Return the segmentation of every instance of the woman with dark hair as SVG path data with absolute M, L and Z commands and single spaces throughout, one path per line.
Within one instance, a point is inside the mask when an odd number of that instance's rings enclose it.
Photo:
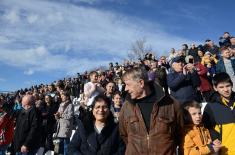
M 53 133 L 55 130 L 56 123 L 56 119 L 55 119 L 54 115 L 57 111 L 58 109 L 58 105 L 56 104 L 51 96 L 52 95 L 46 94 L 44 98 L 44 103 L 45 103 L 44 107 L 42 111 L 43 125 L 43 139 L 42 141 L 45 146 L 45 152 L 49 150 L 54 150 L 53 139 Z
M 86 114 L 86 118 L 82 121 L 78 121 L 78 127 L 75 133 L 69 146 L 68 153 L 70 155 L 82 155 L 80 154 L 87 155 L 120 155 L 124 154 L 125 150 L 125 146 L 122 140 L 119 135 L 118 126 L 114 121 L 113 115 L 110 111 L 110 103 L 107 97 L 102 95 L 99 95 L 94 98 L 94 101 L 91 107 L 92 110 Z
M 59 142 L 59 149 L 56 145 L 54 151 L 57 153 L 65 155 L 67 155 L 68 150 L 68 145 L 70 141 L 70 137 L 72 134 L 73 125 L 74 115 L 74 107 L 70 99 L 70 96 L 68 92 L 64 91 L 59 95 L 61 95 L 61 99 L 62 101 L 59 106 L 58 112 L 54 114 L 57 121 L 57 130 L 55 136 L 58 138 Z

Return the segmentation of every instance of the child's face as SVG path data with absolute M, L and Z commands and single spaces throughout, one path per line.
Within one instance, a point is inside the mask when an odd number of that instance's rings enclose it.
M 120 104 L 121 106 L 122 101 L 121 103 L 122 100 L 120 95 L 118 94 L 116 94 L 113 98 L 113 100 L 114 104 L 119 106 Z
M 230 97 L 232 93 L 232 89 L 233 85 L 232 87 L 231 83 L 227 82 L 221 82 L 220 84 L 219 82 L 217 86 L 214 86 L 214 89 L 222 96 L 227 99 L 230 99 Z
M 193 124 L 198 125 L 201 123 L 202 118 L 201 109 L 193 107 L 190 107 L 188 110 L 188 111 L 190 114 Z

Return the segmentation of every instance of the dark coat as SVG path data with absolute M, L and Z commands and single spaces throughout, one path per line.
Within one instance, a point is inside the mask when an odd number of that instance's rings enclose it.
M 42 112 L 43 114 L 43 126 L 45 130 L 46 133 L 50 133 L 50 134 L 54 132 L 55 132 L 56 128 L 55 126 L 56 124 L 56 120 L 54 114 L 57 112 L 59 105 L 58 105 L 54 103 L 53 102 L 51 106 L 49 106 L 45 105 Z
M 34 107 L 28 111 L 26 111 L 22 109 L 17 115 L 16 123 L 16 127 L 14 137 L 14 149 L 16 152 L 20 152 L 21 146 L 24 145 L 28 148 L 29 151 L 33 151 L 38 149 L 40 147 L 41 135 L 40 137 L 41 131 L 42 118 L 40 117 L 40 113 L 41 112 L 37 111 Z
M 125 151 L 125 147 L 124 143 L 121 139 L 118 129 L 118 125 L 113 122 L 109 124 L 107 124 L 101 132 L 101 134 L 98 134 L 95 130 L 89 134 L 87 134 L 87 131 L 81 121 L 78 121 L 78 127 L 70 143 L 68 150 L 68 154 L 71 155 L 123 155 Z
M 198 55 L 198 48 L 193 48 L 195 49 L 190 48 L 189 51 L 188 55 L 194 56 L 193 57 L 195 62 L 200 62 L 200 57 Z
M 171 95 L 181 102 L 182 103 L 193 100 L 198 100 L 197 95 L 196 88 L 200 86 L 200 79 L 196 71 L 192 72 L 194 73 L 189 73 L 186 75 L 185 75 L 182 73 L 178 73 L 173 71 L 167 75 L 167 79 L 168 87 L 169 87 L 171 91 Z

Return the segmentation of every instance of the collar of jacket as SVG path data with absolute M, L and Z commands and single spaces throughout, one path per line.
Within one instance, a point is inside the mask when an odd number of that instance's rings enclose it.
M 213 102 L 217 102 L 223 105 L 225 105 L 222 100 L 222 98 L 217 92 L 214 94 L 214 98 Z M 231 99 L 234 103 L 235 101 L 235 92 L 232 92 L 231 97 L 230 101 Z
M 150 93 L 154 93 L 154 95 L 156 99 L 156 103 L 158 103 L 165 95 L 165 94 L 162 87 L 158 84 L 154 82 L 151 81 L 147 83 L 149 86 L 151 91 L 153 91 Z M 129 96 L 129 92 L 126 97 L 126 101 L 127 101 L 132 104 L 136 104 L 135 100 L 131 99 L 130 94 Z

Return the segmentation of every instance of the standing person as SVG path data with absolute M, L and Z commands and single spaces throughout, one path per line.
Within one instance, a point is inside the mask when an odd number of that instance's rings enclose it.
M 25 95 L 22 99 L 22 105 L 23 109 L 17 114 L 16 123 L 16 125 L 14 137 L 14 149 L 16 153 L 16 155 L 35 155 L 37 151 L 40 146 L 41 139 L 40 137 L 41 131 L 40 133 L 41 128 L 41 124 L 42 124 L 39 112 L 36 109 L 34 105 L 35 103 L 34 97 L 31 95 Z
M 53 139 L 53 134 L 55 131 L 56 121 L 54 115 L 57 111 L 58 109 L 58 105 L 56 104 L 55 103 L 52 97 L 49 94 L 45 96 L 44 100 L 45 104 L 43 110 L 42 109 L 43 125 L 43 133 L 44 133 L 43 137 L 43 141 L 42 141 L 45 146 L 45 152 L 47 152 L 49 150 L 54 150 Z
M 13 141 L 14 129 L 14 119 L 12 115 L 11 115 L 9 111 L 12 111 L 8 106 L 6 102 L 5 104 L 2 98 L 0 98 L 0 155 L 5 155 L 6 151 L 8 147 L 12 142 Z
M 210 97 L 212 93 L 212 89 L 213 89 L 211 85 L 207 76 L 207 68 L 204 66 L 199 62 L 194 63 L 194 57 L 190 55 L 187 57 L 186 58 L 186 62 L 189 63 L 195 64 L 194 65 L 195 67 L 200 79 L 201 83 L 199 89 L 200 87 L 200 92 L 207 102 L 208 102 Z M 202 98 L 201 101 L 203 100 Z
M 89 76 L 90 76 L 90 82 L 89 82 L 84 85 L 84 89 L 85 101 L 86 106 L 90 106 L 93 103 L 94 97 L 100 94 L 104 93 L 104 89 L 98 82 L 98 73 L 96 71 L 92 71 Z
M 110 103 L 107 97 L 103 95 L 99 95 L 94 98 L 94 104 L 90 105 L 92 110 L 88 113 L 86 118 L 83 122 L 79 120 L 79 124 L 77 129 L 73 137 L 69 146 L 68 154 L 71 155 L 123 155 L 125 151 L 125 146 L 119 134 L 118 126 L 114 121 L 113 116 L 110 110 Z
M 122 101 L 121 92 L 117 91 L 115 92 L 114 93 L 112 98 L 112 102 L 111 107 L 110 109 L 114 116 L 115 123 L 116 122 L 118 122 L 119 118 L 119 114 L 121 109 L 123 100 Z
M 58 110 L 56 114 L 54 114 L 57 121 L 57 126 L 56 137 L 60 138 L 59 139 L 59 150 L 56 150 L 60 153 L 59 154 L 67 155 L 68 147 L 68 145 L 70 141 L 70 137 L 72 133 L 74 116 L 74 107 L 71 101 L 70 100 L 70 94 L 67 92 L 62 92 L 61 95 L 62 102 L 61 102 Z
M 203 117 L 203 122 L 206 128 L 208 128 L 212 137 L 212 140 L 219 139 L 222 143 L 221 152 L 220 150 L 220 155 L 234 155 L 235 153 L 235 123 L 235 119 L 234 115 L 235 111 L 235 94 L 232 90 L 233 84 L 231 80 L 231 79 L 227 73 L 222 72 L 215 75 L 212 82 L 214 88 L 217 93 L 214 97 L 214 101 L 210 103 L 207 104 L 204 110 Z
M 172 61 L 172 72 L 170 72 L 167 76 L 167 83 L 171 91 L 171 95 L 181 102 L 182 103 L 192 100 L 199 100 L 197 92 L 197 87 L 201 86 L 200 85 L 200 79 L 195 68 L 193 63 L 189 63 L 185 65 L 184 62 L 185 60 L 181 57 L 175 57 Z
M 104 94 L 109 98 L 110 102 L 112 101 L 112 97 L 114 92 L 115 92 L 116 88 L 116 86 L 114 82 L 112 81 L 111 81 L 107 83 L 105 89 L 106 87 L 105 92 Z
M 221 54 L 222 52 L 221 56 L 223 57 L 221 57 L 216 65 L 216 73 L 224 72 L 228 73 L 233 83 L 235 83 L 235 60 L 231 53 L 231 50 L 229 48 L 225 47 L 221 48 Z M 233 91 L 235 91 L 235 87 L 234 86 Z
M 212 142 L 212 140 L 208 129 L 205 128 L 202 123 L 202 117 L 201 108 L 200 104 L 194 101 L 190 101 L 184 104 L 185 131 L 185 132 L 183 144 L 184 155 L 211 155 L 215 152 L 218 152 L 221 147 L 221 142 L 217 139 Z
M 128 93 L 125 101 L 122 107 L 119 118 L 119 127 L 120 133 L 123 139 L 126 144 L 126 155 L 141 154 L 168 155 L 176 155 L 176 146 L 180 144 L 181 133 L 183 126 L 183 120 L 181 108 L 179 103 L 174 99 L 168 95 L 165 94 L 160 86 L 156 84 L 148 82 L 148 78 L 147 71 L 142 68 L 134 68 L 126 71 L 127 72 L 123 75 L 123 79 L 126 85 L 125 89 Z

